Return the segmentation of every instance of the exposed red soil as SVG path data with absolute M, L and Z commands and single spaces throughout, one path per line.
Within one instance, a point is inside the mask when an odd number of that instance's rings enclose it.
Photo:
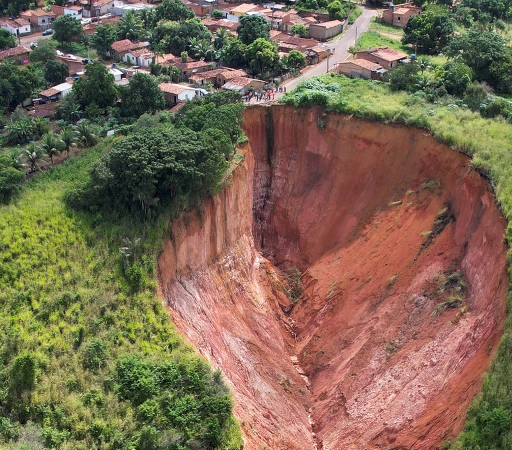
M 283 106 L 250 108 L 246 113 L 244 128 L 249 138 L 244 163 L 234 174 L 228 188 L 197 210 L 171 223 L 172 238 L 166 244 L 159 261 L 162 291 L 176 324 L 198 350 L 223 372 L 235 395 L 235 411 L 245 435 L 245 449 L 301 450 L 318 449 L 435 449 L 461 430 L 468 405 L 480 387 L 482 376 L 497 345 L 503 324 L 507 284 L 504 237 L 505 225 L 486 182 L 471 167 L 468 159 L 437 142 L 422 130 L 372 123 L 334 114 L 325 117 L 318 109 L 298 110 Z M 295 286 L 286 270 L 300 269 L 303 292 L 294 306 L 286 294 Z

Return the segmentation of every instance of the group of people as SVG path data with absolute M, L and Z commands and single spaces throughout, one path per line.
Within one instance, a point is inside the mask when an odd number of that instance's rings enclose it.
M 251 91 L 242 97 L 244 101 L 250 103 L 253 99 L 257 102 L 265 102 L 274 100 L 276 93 L 281 92 L 286 93 L 286 87 L 278 87 L 274 88 L 270 88 L 257 91 Z

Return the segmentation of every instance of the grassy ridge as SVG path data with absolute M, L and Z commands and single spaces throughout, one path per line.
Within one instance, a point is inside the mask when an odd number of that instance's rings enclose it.
M 149 226 L 128 218 L 114 222 L 105 217 L 81 215 L 67 210 L 62 200 L 63 193 L 85 177 L 91 165 L 109 144 L 105 143 L 33 179 L 25 187 L 16 202 L 0 207 L 0 301 L 3 313 L 0 317 L 0 355 L 3 367 L 0 377 L 0 439 L 8 448 L 121 449 L 148 448 L 186 449 L 191 447 L 233 449 L 241 447 L 240 433 L 231 416 L 231 399 L 218 373 L 214 373 L 184 343 L 170 323 L 168 314 L 155 294 L 156 280 L 154 263 L 166 225 L 165 217 Z M 138 278 L 136 288 L 123 275 L 120 248 L 124 237 L 142 237 L 136 256 Z
M 435 104 L 427 102 L 422 96 L 400 92 L 392 92 L 385 83 L 348 78 L 341 75 L 329 74 L 305 82 L 283 98 L 283 102 L 297 106 L 322 105 L 328 110 L 349 114 L 360 118 L 390 123 L 397 123 L 422 127 L 430 131 L 435 138 L 471 156 L 474 167 L 488 177 L 495 191 L 498 202 L 508 222 L 506 237 L 508 244 L 512 243 L 512 125 L 503 119 L 485 119 L 479 114 L 458 106 L 449 99 Z M 455 443 L 447 444 L 445 448 L 472 450 L 478 449 L 499 450 L 512 449 L 512 284 L 509 289 L 507 315 L 504 333 L 497 353 L 485 376 L 482 391 L 469 410 L 465 428 Z M 508 259 L 512 262 L 512 251 Z M 512 267 L 509 261 L 509 275 Z

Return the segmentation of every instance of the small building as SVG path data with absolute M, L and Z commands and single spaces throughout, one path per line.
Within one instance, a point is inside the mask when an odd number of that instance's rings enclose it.
M 331 38 L 343 32 L 343 30 L 345 21 L 333 20 L 328 22 L 318 23 L 313 23 L 309 25 L 309 34 L 311 38 L 317 39 L 323 41 Z
M 122 17 L 131 11 L 136 12 L 146 9 L 155 7 L 154 6 L 146 3 L 135 3 L 125 4 L 121 2 L 115 2 L 111 12 L 112 15 Z
M 39 92 L 39 97 L 46 103 L 58 101 L 62 100 L 65 97 L 71 92 L 73 86 L 71 83 L 65 82 L 45 90 Z
M 31 33 L 31 26 L 30 22 L 26 19 L 21 17 L 16 19 L 0 19 L 0 28 L 5 29 L 15 36 L 22 36 Z
M 83 17 L 87 18 L 94 17 L 98 17 L 106 14 L 111 13 L 114 7 L 114 0 L 80 0 L 81 5 L 83 8 Z
M 320 45 L 316 45 L 306 50 L 306 57 L 308 64 L 316 64 L 324 60 L 332 55 L 332 50 Z
M 68 66 L 69 76 L 73 76 L 79 73 L 84 72 L 85 67 L 81 60 L 82 59 L 75 58 L 71 58 L 63 55 L 61 56 L 57 56 L 57 60 L 64 63 Z
M 416 6 L 411 3 L 405 3 L 395 6 L 392 3 L 389 8 L 383 11 L 382 16 L 382 21 L 387 24 L 399 27 L 404 27 L 412 16 L 416 15 L 421 13 L 421 8 Z
M 108 69 L 108 73 L 112 75 L 114 78 L 114 82 L 116 83 L 120 82 L 123 78 L 126 78 L 122 75 L 124 75 L 122 71 L 116 68 L 113 67 Z
M 36 9 L 32 10 L 22 11 L 19 16 L 29 21 L 33 28 L 38 29 L 46 29 L 50 27 L 54 21 L 56 17 L 55 13 L 51 12 L 47 12 L 42 9 Z
M 198 87 L 204 87 L 208 82 L 214 86 L 218 85 L 217 84 L 217 76 L 222 73 L 233 69 L 222 68 L 214 69 L 199 73 L 189 76 L 189 82 L 193 84 Z
M 376 63 L 380 65 L 386 69 L 390 69 L 397 66 L 400 62 L 404 62 L 409 59 L 407 54 L 390 48 L 385 46 L 381 47 L 375 47 L 358 51 L 356 54 L 356 58 L 361 59 L 365 59 L 372 62 Z
M 302 38 L 298 36 L 292 36 L 283 34 L 277 38 L 278 47 L 278 51 L 285 53 L 288 53 L 292 50 L 296 50 L 305 53 L 309 49 L 316 47 L 319 43 L 317 40 L 313 39 Z
M 193 87 L 172 83 L 161 83 L 158 85 L 164 96 L 165 100 L 167 106 L 173 106 L 180 102 L 189 101 L 194 99 L 198 94 L 197 89 Z
M 126 62 L 130 64 L 148 68 L 155 58 L 155 54 L 151 51 L 146 48 L 140 48 L 142 49 L 132 50 L 126 53 L 122 59 Z
M 229 81 L 233 79 L 243 77 L 247 77 L 247 73 L 244 70 L 240 69 L 233 69 L 229 68 L 224 70 L 217 75 L 215 84 L 217 85 L 215 86 L 222 86 Z
M 55 13 L 56 17 L 59 17 L 65 15 L 69 15 L 79 20 L 83 19 L 82 18 L 83 7 L 78 5 L 68 5 L 64 6 L 52 5 L 52 12 Z
M 195 74 L 205 72 L 212 69 L 213 63 L 208 62 L 204 61 L 195 61 L 190 59 L 186 62 L 182 62 L 181 59 L 170 64 L 178 68 L 181 72 L 183 81 L 187 81 L 190 76 Z
M 0 51 L 0 62 L 8 59 L 12 59 L 18 63 L 29 63 L 29 56 L 30 50 L 22 46 L 16 46 L 18 47 L 11 48 L 6 50 Z
M 111 55 L 114 60 L 122 60 L 127 53 L 131 51 L 144 48 L 149 46 L 149 42 L 134 42 L 128 39 L 124 39 L 119 41 L 114 42 L 111 46 Z
M 214 8 L 212 2 L 205 1 L 199 0 L 183 0 L 184 4 L 190 9 L 192 10 L 197 17 L 204 17 L 208 15 L 212 12 Z
M 230 80 L 223 85 L 222 84 L 222 89 L 238 92 L 242 95 L 247 94 L 251 89 L 256 90 L 262 89 L 265 85 L 265 82 L 261 80 L 245 77 L 238 77 Z
M 217 31 L 221 28 L 224 28 L 232 32 L 236 32 L 238 25 L 238 23 L 225 19 L 215 19 L 205 18 L 200 21 L 213 33 Z
M 351 59 L 337 64 L 335 71 L 338 73 L 343 74 L 352 78 L 376 79 L 380 79 L 386 71 L 383 67 L 376 63 L 363 59 Z

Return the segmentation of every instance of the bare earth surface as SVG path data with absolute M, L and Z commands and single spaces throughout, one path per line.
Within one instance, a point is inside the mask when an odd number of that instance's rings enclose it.
M 249 138 L 244 163 L 235 172 L 228 188 L 194 212 L 183 216 L 170 225 L 173 238 L 167 242 L 159 261 L 162 292 L 178 328 L 214 366 L 221 368 L 235 395 L 235 411 L 245 435 L 245 449 L 299 450 L 434 449 L 461 430 L 468 405 L 480 387 L 481 378 L 496 348 L 504 317 L 507 280 L 505 269 L 504 222 L 485 181 L 472 169 L 467 158 L 439 144 L 422 130 L 361 121 L 340 115 L 323 115 L 318 109 L 298 110 L 284 106 L 250 108 L 246 113 L 245 130 Z M 296 285 L 289 268 L 300 270 L 303 290 L 295 306 L 287 295 Z

